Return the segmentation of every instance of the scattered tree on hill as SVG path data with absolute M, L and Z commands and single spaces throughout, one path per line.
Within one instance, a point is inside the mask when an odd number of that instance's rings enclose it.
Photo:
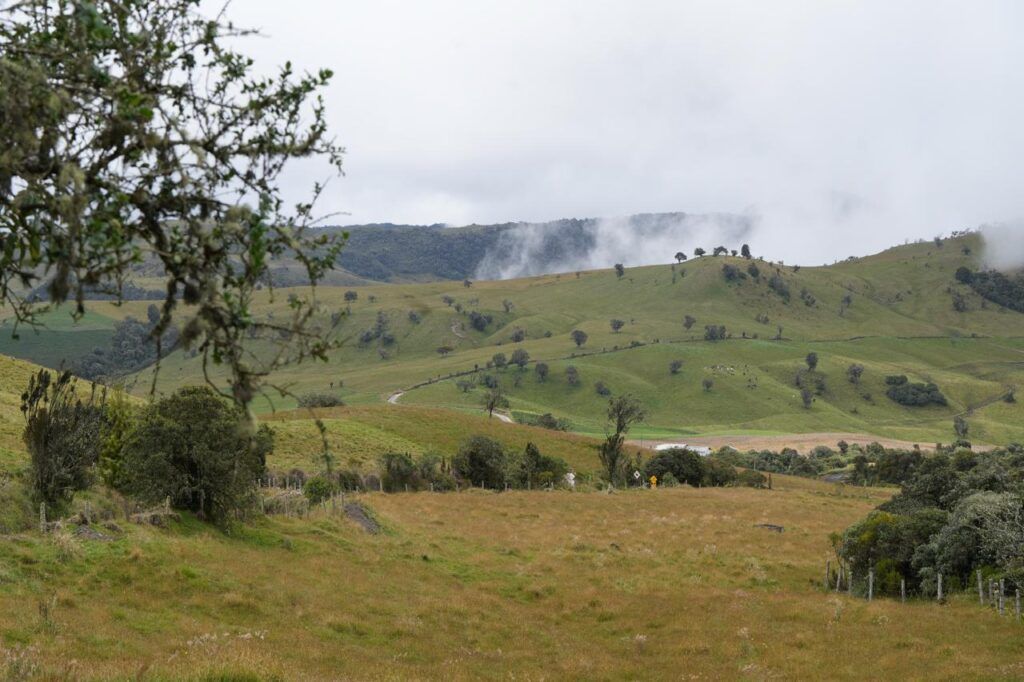
M 448 295 L 443 295 L 442 297 L 442 301 L 449 307 L 450 307 L 455 303 L 455 299 L 452 296 Z
M 747 272 L 752 279 L 758 280 L 760 276 L 760 271 L 758 267 L 755 262 L 750 262 L 747 267 Z
M 577 347 L 581 347 L 586 343 L 588 339 L 588 335 L 583 330 L 576 329 L 571 332 L 571 337 Z
M 454 350 L 452 346 L 445 344 L 447 345 L 442 345 L 437 348 L 436 351 L 441 357 L 447 357 Z
M 706 251 L 702 248 L 698 248 L 694 249 L 694 255 L 698 257 L 703 257 L 706 253 Z
M 474 329 L 481 332 L 486 330 L 493 320 L 491 315 L 478 312 L 475 310 L 469 313 L 470 326 Z
M 422 320 L 421 316 L 418 312 L 414 310 L 409 310 L 407 316 L 409 321 L 413 324 L 420 324 Z
M 611 328 L 614 333 L 618 333 L 622 329 L 625 324 L 624 320 L 618 319 L 611 319 L 609 323 Z
M 677 263 L 681 263 L 686 260 L 687 260 L 687 255 L 683 252 L 680 251 L 675 254 L 675 258 L 677 262 Z
M 525 366 L 529 363 L 530 357 L 529 353 L 524 349 L 517 349 L 513 351 L 510 359 L 510 363 L 518 366 L 521 370 L 525 369 Z
M 747 259 L 751 259 L 751 252 L 750 248 L 748 244 L 744 243 L 741 248 L 741 254 L 743 258 Z
M 713 255 L 717 257 L 722 254 L 728 253 L 728 249 L 723 246 L 716 246 L 713 251 Z
M 811 352 L 806 355 L 805 361 L 809 370 L 811 371 L 815 371 L 817 367 L 819 358 L 816 352 Z
M 463 284 L 464 288 L 468 288 L 472 287 L 472 282 L 468 279 L 464 279 Z
M 91 483 L 91 471 L 98 458 L 104 419 L 103 408 L 96 400 L 95 385 L 89 397 L 83 401 L 77 394 L 75 378 L 67 370 L 54 378 L 48 370 L 39 370 L 31 379 L 21 401 L 21 410 L 25 419 L 23 439 L 30 457 L 29 480 L 34 498 L 56 512 L 65 509 L 77 491 L 86 489 Z
M 810 409 L 812 405 L 814 399 L 814 395 L 812 391 L 805 387 L 802 388 L 800 393 L 802 402 L 805 409 Z
M 504 393 L 500 387 L 494 386 L 483 396 L 482 401 L 483 406 L 489 417 L 492 417 L 495 410 L 507 407 L 509 403 Z
M 467 393 L 474 388 L 474 382 L 467 380 L 463 379 L 456 382 L 456 386 L 462 393 Z
M 690 315 L 685 315 L 683 319 L 683 323 L 684 329 L 689 330 L 693 327 L 697 320 Z
M 709 377 L 705 377 L 702 381 L 702 387 L 705 392 L 710 392 L 714 385 L 713 379 Z
M 609 425 L 605 440 L 599 447 L 599 457 L 608 481 L 613 484 L 622 479 L 624 474 L 623 469 L 626 459 L 624 447 L 625 436 L 633 425 L 643 421 L 645 417 L 645 413 L 639 401 L 627 394 L 609 400 L 607 415 Z
M 535 372 L 540 382 L 545 382 L 550 370 L 549 366 L 543 362 L 538 362 L 535 366 Z
M 787 303 L 791 300 L 791 296 L 790 290 L 788 285 L 779 273 L 775 273 L 769 278 L 768 287 Z
M 746 280 L 746 276 L 740 268 L 730 263 L 725 263 L 722 268 L 722 274 L 726 281 L 731 282 Z
M 575 366 L 568 366 L 565 371 L 566 379 L 570 386 L 574 386 L 578 385 L 580 380 L 579 373 Z
M 611 391 L 602 380 L 595 383 L 595 390 L 598 395 L 603 396 L 607 396 L 611 395 Z
M 847 371 L 848 380 L 854 384 L 859 384 L 865 368 L 862 364 L 857 363 L 853 363 L 848 366 Z
M 727 339 L 727 331 L 725 325 L 706 325 L 705 330 L 704 339 L 708 341 L 716 342 Z
M 355 302 L 358 298 L 358 292 L 353 290 L 347 290 L 344 294 L 344 300 L 348 303 Z
M 515 306 L 511 300 L 505 299 L 502 303 L 504 311 L 508 314 L 511 313 Z
M 617 262 L 614 267 L 617 277 L 621 279 L 624 275 L 625 271 L 623 264 Z
M 520 328 L 515 328 L 512 332 L 510 336 L 511 341 L 515 343 L 519 343 L 526 339 L 526 331 Z
M 675 375 L 679 373 L 683 366 L 683 362 L 677 359 L 670 361 L 669 366 L 670 374 Z
M 837 444 L 838 449 L 839 449 L 841 454 L 845 456 L 847 453 L 849 448 L 849 444 L 844 440 L 840 440 Z
M 844 295 L 841 300 L 839 314 L 842 318 L 845 314 L 846 310 L 850 308 L 853 300 L 852 295 L 848 293 L 849 294 Z
M 127 443 L 125 451 L 125 469 L 128 474 L 128 492 L 143 502 L 157 504 L 169 497 L 173 508 L 195 512 L 200 517 L 222 524 L 253 505 L 256 483 L 264 474 L 266 456 L 273 450 L 273 435 L 265 424 L 254 433 L 238 427 L 245 415 L 208 387 L 187 387 L 148 406 L 143 412 Z
M 498 352 L 492 356 L 492 363 L 497 369 L 501 369 L 505 367 L 508 363 L 505 353 Z

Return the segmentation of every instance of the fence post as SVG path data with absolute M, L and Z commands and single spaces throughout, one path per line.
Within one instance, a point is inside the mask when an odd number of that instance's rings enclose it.
M 1015 595 L 1015 607 L 1016 617 L 1019 622 L 1021 618 L 1021 596 L 1020 589 L 1017 587 Z
M 942 603 L 943 599 L 943 587 L 942 574 L 943 573 L 939 572 L 937 578 L 938 578 L 937 585 L 937 600 Z
M 40 502 L 39 519 L 39 529 L 41 533 L 47 533 L 46 507 L 45 502 Z
M 826 564 L 824 584 L 824 588 L 827 592 L 830 582 L 831 570 L 831 563 L 830 559 L 826 559 Z
M 1004 615 L 1005 611 L 1005 581 L 1002 577 L 999 582 L 998 608 L 1000 616 Z
M 849 595 L 852 596 L 853 592 L 854 572 L 852 566 L 848 569 L 847 582 L 847 590 Z
M 839 593 L 841 582 L 843 577 L 844 571 L 842 564 L 840 563 L 837 573 L 836 577 L 835 592 Z
M 874 570 L 873 567 L 869 569 L 868 590 L 868 594 L 867 598 L 869 602 L 872 601 L 873 597 Z
M 906 588 L 905 579 L 901 578 L 900 586 L 901 596 L 901 603 L 906 603 Z
M 982 573 L 981 569 L 977 569 L 977 583 L 978 587 L 979 601 L 980 605 L 984 606 L 984 594 L 982 577 Z

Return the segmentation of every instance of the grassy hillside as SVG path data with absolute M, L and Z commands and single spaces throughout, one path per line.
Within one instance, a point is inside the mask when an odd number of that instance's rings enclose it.
M 477 679 L 513 675 L 526 678 L 675 679 L 682 670 L 697 678 L 991 678 L 1011 675 L 1024 652 L 1019 625 L 957 595 L 946 605 L 865 600 L 821 591 L 817 585 L 828 550 L 827 535 L 857 519 L 882 498 L 879 492 L 848 491 L 778 476 L 775 491 L 743 489 L 678 489 L 625 493 L 492 493 L 368 495 L 360 498 L 384 525 L 385 533 L 371 536 L 343 518 L 319 511 L 307 519 L 269 518 L 227 536 L 187 519 L 167 530 L 129 526 L 111 542 L 26 535 L 4 543 L 0 558 L 0 649 L 51 678 L 355 679 Z M 754 526 L 759 522 L 785 525 L 782 535 Z
M 452 282 L 355 288 L 360 298 L 349 306 L 343 299 L 345 288 L 324 288 L 318 292 L 328 311 L 349 311 L 342 325 L 343 346 L 326 365 L 313 363 L 286 370 L 283 378 L 295 393 L 332 390 L 352 405 L 379 403 L 394 392 L 470 371 L 478 381 L 492 356 L 522 348 L 552 367 L 548 382 L 540 383 L 531 370 L 516 383 L 514 371 L 498 373 L 515 411 L 548 412 L 570 419 L 576 429 L 591 434 L 601 430 L 605 403 L 593 389 L 599 380 L 615 392 L 636 392 L 650 411 L 647 426 L 637 434 L 651 437 L 693 433 L 862 432 L 920 442 L 951 441 L 953 414 L 967 414 L 975 440 L 994 442 L 1024 439 L 1020 404 L 1000 403 L 999 398 L 1022 383 L 1024 315 L 987 303 L 953 278 L 958 266 L 979 267 L 980 236 L 970 235 L 936 245 L 930 242 L 898 247 L 877 255 L 825 267 L 796 269 L 753 260 L 761 276 L 728 283 L 722 272 L 727 263 L 746 273 L 750 261 L 728 257 L 706 257 L 681 264 L 628 269 L 620 279 L 611 269 L 508 281 L 478 282 L 468 288 Z M 935 381 L 950 400 L 948 407 L 905 408 L 885 398 L 884 376 L 904 373 L 914 381 Z M 453 379 L 415 388 L 400 399 L 410 404 L 478 410 L 482 388 L 463 393 Z M 826 388 L 805 411 L 793 379 L 806 354 L 818 352 Z M 200 360 L 177 353 L 163 364 L 160 386 L 163 391 L 197 380 Z M 374 325 L 379 313 L 384 313 L 395 341 L 381 356 L 377 342 L 361 345 L 358 337 Z M 703 340 L 705 325 L 725 325 L 732 338 L 716 343 Z M 102 315 L 143 314 L 143 302 L 117 308 L 101 305 Z M 845 368 L 855 362 L 866 366 L 862 387 L 847 382 Z M 493 317 L 483 332 L 470 327 L 471 310 Z M 569 387 L 563 373 L 569 364 L 581 371 L 581 386 Z M 791 294 L 788 302 L 767 283 L 776 274 Z M 576 328 L 590 335 L 586 345 L 577 349 L 569 335 Z M 954 289 L 964 297 L 968 310 L 957 313 L 951 303 Z M 260 310 L 278 310 L 287 292 L 280 291 L 275 302 L 265 301 Z M 684 363 L 680 375 L 670 376 L 667 365 L 677 359 Z M 620 333 L 609 329 L 612 317 L 626 322 Z M 527 335 L 520 344 L 509 340 L 517 328 Z M 686 314 L 697 320 L 689 331 L 681 324 Z M 704 377 L 715 381 L 711 392 L 701 389 Z M 442 345 L 454 349 L 446 358 L 436 352 Z M 148 386 L 148 372 L 142 372 L 138 386 Z M 275 407 L 294 406 L 287 398 Z

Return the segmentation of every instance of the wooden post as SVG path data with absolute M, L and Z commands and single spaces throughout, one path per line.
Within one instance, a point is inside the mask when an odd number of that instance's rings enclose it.
M 869 602 L 872 601 L 873 597 L 874 570 L 873 567 L 869 569 L 868 590 L 867 598 Z
M 984 594 L 982 577 L 982 573 L 981 569 L 977 569 L 977 584 L 978 588 L 979 600 L 980 605 L 984 606 Z
M 1000 616 L 1004 615 L 1005 611 L 1005 581 L 1002 577 L 999 582 L 998 593 L 998 608 Z
M 995 607 L 995 595 L 994 580 L 990 579 L 989 582 L 989 602 L 991 606 Z
M 770 471 L 768 474 L 768 490 L 772 490 L 773 486 L 772 475 Z
M 943 601 L 943 585 L 942 574 L 940 571 L 937 576 L 937 599 L 940 603 Z
M 1020 621 L 1021 619 L 1021 593 L 1019 588 L 1017 588 L 1015 594 L 1015 611 L 1017 620 Z
M 831 562 L 829 558 L 826 561 L 825 575 L 824 584 L 824 589 L 827 591 L 830 584 L 831 568 Z
M 901 599 L 901 603 L 906 603 L 906 588 L 905 579 L 901 579 L 900 585 Z
M 848 570 L 847 581 L 847 588 L 848 594 L 852 596 L 853 592 L 854 574 L 853 568 L 852 567 Z
M 843 577 L 844 569 L 841 563 L 837 571 L 836 577 L 835 592 L 839 593 L 841 582 Z
M 381 492 L 383 491 L 382 480 L 382 478 L 379 478 L 378 481 L 378 491 Z
M 46 506 L 44 501 L 40 503 L 39 518 L 39 529 L 41 533 L 46 533 L 47 531 Z
M 84 504 L 84 509 L 83 513 L 84 519 L 86 524 L 91 524 L 92 521 L 91 508 L 90 502 L 87 499 Z

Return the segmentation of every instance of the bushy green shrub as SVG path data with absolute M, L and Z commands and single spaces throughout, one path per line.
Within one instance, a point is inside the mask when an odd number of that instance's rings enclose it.
M 417 470 L 412 458 L 408 453 L 386 453 L 380 457 L 379 461 L 381 470 L 381 480 L 384 490 L 388 492 L 398 492 L 408 488 L 417 489 L 418 485 Z
M 503 445 L 499 442 L 485 436 L 472 436 L 463 443 L 452 462 L 453 473 L 459 478 L 471 484 L 498 489 L 503 488 L 507 480 L 507 468 L 508 458 Z
M 666 474 L 671 473 L 678 482 L 696 486 L 702 485 L 705 477 L 706 468 L 701 456 L 691 450 L 680 448 L 657 452 L 647 463 L 644 468 L 645 479 L 655 475 L 660 481 Z
M 517 474 L 512 484 L 518 487 L 533 487 L 547 483 L 562 480 L 569 469 L 565 461 L 559 458 L 545 455 L 531 442 L 526 445 L 523 455 L 518 461 Z
M 767 486 L 767 478 L 759 472 L 751 469 L 746 469 L 739 472 L 733 484 L 737 486 L 741 486 L 757 488 L 763 488 Z
M 144 502 L 156 504 L 169 497 L 173 507 L 194 512 L 201 518 L 220 523 L 243 511 L 252 503 L 257 482 L 264 473 L 266 456 L 273 448 L 273 434 L 265 425 L 254 431 L 249 426 L 244 412 L 207 387 L 188 387 L 154 403 L 144 410 L 125 447 L 124 466 L 128 480 L 126 488 L 133 495 Z
M 304 493 L 311 504 L 318 504 L 330 498 L 338 492 L 338 485 L 337 481 L 325 475 L 317 475 L 307 480 L 303 489 Z

